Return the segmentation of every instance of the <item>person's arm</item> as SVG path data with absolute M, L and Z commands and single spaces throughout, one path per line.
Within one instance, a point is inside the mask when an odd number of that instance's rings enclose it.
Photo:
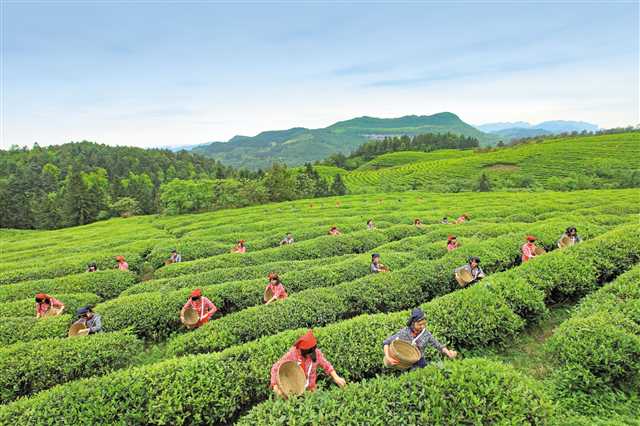
M 94 314 L 93 321 L 93 326 L 89 327 L 89 333 L 95 333 L 101 331 L 102 327 L 101 320 L 101 316 L 97 314 Z
M 441 353 L 445 355 L 451 359 L 457 357 L 457 352 L 449 349 L 437 340 L 429 331 L 425 330 L 425 335 L 428 344 L 435 348 Z
M 182 260 L 181 254 L 177 254 L 175 262 L 178 263 L 176 262 L 181 262 Z
M 211 318 L 215 313 L 218 310 L 214 303 L 209 299 L 208 298 L 204 298 L 203 302 L 205 303 L 205 308 L 207 312 L 205 315 Z
M 485 273 L 484 272 L 480 266 L 476 267 L 478 268 L 478 272 L 477 276 L 478 280 L 479 278 L 483 278 L 485 277 Z
M 338 375 L 331 363 L 327 360 L 322 352 L 317 348 L 316 353 L 318 366 L 324 370 L 326 374 L 327 374 L 333 379 L 334 383 L 340 387 L 345 387 L 346 381 Z

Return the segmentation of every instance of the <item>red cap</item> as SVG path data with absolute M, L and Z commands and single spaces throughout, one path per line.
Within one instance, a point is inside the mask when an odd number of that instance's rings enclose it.
M 43 293 L 39 293 L 35 295 L 35 298 L 40 299 L 44 299 L 48 298 L 48 295 Z
M 241 240 L 243 239 L 239 240 L 239 243 L 245 243 L 245 240 Z
M 311 329 L 309 329 L 306 334 L 298 338 L 294 345 L 301 350 L 307 350 L 312 348 L 317 345 L 317 341 Z
M 278 274 L 274 272 L 270 272 L 268 275 L 268 279 L 270 280 L 275 279 L 279 279 L 279 278 Z
M 196 289 L 192 291 L 190 295 L 192 297 L 201 297 L 202 293 L 200 289 Z
M 115 257 L 117 258 L 116 259 L 118 262 L 126 260 L 125 259 L 125 257 L 120 255 Z
M 537 240 L 537 238 L 535 236 L 529 235 L 525 238 L 529 241 L 532 242 Z
M 448 237 L 448 241 L 450 241 L 456 239 L 456 236 L 452 235 L 449 235 Z

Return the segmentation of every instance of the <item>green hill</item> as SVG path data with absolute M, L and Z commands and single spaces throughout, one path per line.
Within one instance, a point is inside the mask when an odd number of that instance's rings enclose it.
M 640 155 L 640 132 L 617 134 L 553 139 L 484 151 L 459 151 L 460 158 L 440 159 L 439 155 L 447 155 L 438 151 L 417 156 L 423 161 L 409 161 L 405 164 L 374 170 L 377 163 L 388 164 L 387 158 L 404 158 L 408 155 L 402 152 L 381 156 L 361 168 L 343 176 L 350 193 L 390 191 L 418 189 L 442 192 L 472 191 L 483 173 L 489 178 L 494 190 L 507 189 L 537 189 L 568 190 L 592 188 L 640 187 L 640 167 L 637 160 Z
M 194 148 L 193 152 L 217 159 L 224 164 L 255 169 L 269 167 L 273 161 L 278 161 L 293 166 L 326 158 L 335 153 L 348 154 L 362 144 L 370 140 L 387 136 L 410 135 L 411 136 L 428 133 L 453 133 L 477 138 L 484 146 L 495 144 L 499 139 L 495 136 L 486 134 L 467 124 L 454 114 L 444 112 L 428 116 L 408 116 L 390 119 L 385 119 L 370 117 L 361 117 L 336 123 L 326 128 L 318 129 L 294 128 L 288 130 L 263 132 L 254 137 L 237 136 L 226 142 L 217 142 Z

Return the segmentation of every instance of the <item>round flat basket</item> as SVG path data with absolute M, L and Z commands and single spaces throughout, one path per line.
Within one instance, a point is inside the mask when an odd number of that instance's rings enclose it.
M 62 309 L 60 308 L 56 308 L 52 307 L 48 309 L 43 316 L 46 317 L 53 317 L 58 316 L 62 313 Z
M 274 295 L 272 291 L 268 286 L 265 290 L 263 298 L 264 298 L 264 302 L 266 302 L 270 300 L 273 296 Z
M 421 354 L 417 347 L 408 342 L 398 339 L 396 339 L 391 343 L 390 348 L 390 355 L 401 362 L 394 367 L 401 369 L 407 369 L 417 362 L 421 358 Z
M 559 243 L 559 247 L 562 248 L 572 246 L 574 243 L 572 239 L 569 236 L 565 235 L 560 239 Z
M 459 270 L 461 271 L 456 272 L 455 277 L 456 281 L 462 286 L 465 286 L 473 281 L 473 277 L 471 273 L 467 270 L 465 269 Z
M 183 316 L 184 318 L 183 324 L 187 326 L 188 327 L 193 326 L 197 324 L 199 320 L 199 316 L 197 312 L 192 308 L 187 308 L 185 311 Z
M 74 323 L 70 328 L 68 332 L 68 337 L 72 337 L 88 335 L 85 333 L 81 333 L 82 330 L 86 330 L 87 328 L 84 324 L 80 323 Z
M 279 388 L 286 396 L 295 395 L 302 395 L 305 389 L 306 378 L 303 369 L 294 361 L 287 361 L 280 365 L 277 375 L 277 383 Z
M 540 247 L 536 247 L 535 251 L 535 255 L 537 256 L 542 255 L 546 253 L 546 250 L 544 248 Z

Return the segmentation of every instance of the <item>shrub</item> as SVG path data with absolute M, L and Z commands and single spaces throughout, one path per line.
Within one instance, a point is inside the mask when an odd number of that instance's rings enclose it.
M 57 317 L 36 319 L 35 316 L 26 317 L 4 318 L 0 321 L 0 344 L 6 345 L 14 343 L 54 337 L 63 337 L 67 336 L 69 325 L 70 327 L 72 315 L 62 315 Z
M 0 349 L 0 369 L 3 373 L 0 377 L 0 403 L 6 403 L 20 396 L 28 395 L 57 385 L 84 377 L 100 375 L 128 365 L 136 354 L 142 350 L 142 343 L 131 335 L 120 333 L 102 333 L 83 338 L 48 339 L 38 340 L 27 343 L 18 343 Z
M 28 281 L 7 285 L 0 285 L 0 301 L 10 301 L 23 299 L 34 296 L 37 292 L 52 293 L 93 293 L 104 299 L 110 299 L 117 296 L 126 289 L 135 284 L 136 278 L 134 274 L 115 270 L 93 272 L 72 275 L 51 279 Z
M 290 424 L 303 425 L 370 424 L 545 424 L 552 412 L 551 405 L 537 383 L 503 364 L 479 358 L 457 362 L 448 362 L 441 368 L 431 366 L 404 375 L 398 378 L 386 377 L 325 392 L 318 392 L 289 400 L 273 399 L 257 406 L 239 420 L 238 425 Z

